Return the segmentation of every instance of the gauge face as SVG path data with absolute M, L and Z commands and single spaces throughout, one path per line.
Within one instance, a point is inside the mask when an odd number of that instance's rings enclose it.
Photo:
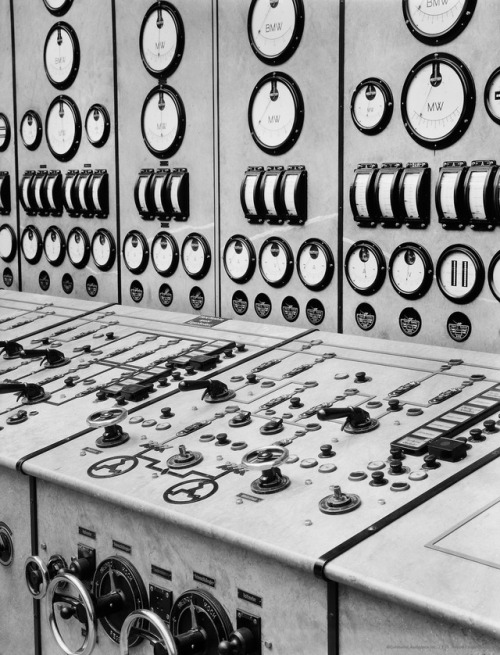
M 64 236 L 61 230 L 55 226 L 50 226 L 46 232 L 44 237 L 43 246 L 45 255 L 49 263 L 54 266 L 60 265 L 64 259 L 66 250 L 66 244 Z
M 147 266 L 149 258 L 149 250 L 147 241 L 143 234 L 135 230 L 128 233 L 124 239 L 123 248 L 123 254 L 125 263 L 127 267 L 132 273 L 137 274 L 142 273 Z
M 488 281 L 491 291 L 496 299 L 500 301 L 500 250 L 494 256 L 491 261 L 488 271 Z M 0 238 L 1 236 L 1 230 L 0 232 Z
M 46 7 L 53 15 L 57 15 L 59 16 L 64 14 L 68 11 L 72 4 L 74 0 L 43 0 Z
M 498 124 L 500 124 L 500 68 L 496 68 L 490 76 L 485 86 L 484 97 L 484 101 L 485 107 L 491 119 Z
M 11 136 L 11 132 L 10 123 L 4 113 L 0 113 L 0 152 L 5 151 L 9 145 Z
M 475 86 L 470 72 L 460 60 L 453 56 L 445 54 L 432 54 L 419 61 L 407 77 L 403 87 L 401 105 L 404 125 L 412 138 L 422 146 L 433 149 L 445 148 L 456 142 L 468 128 L 475 110 Z
M 28 110 L 24 115 L 21 121 L 20 128 L 20 132 L 21 138 L 26 148 L 30 150 L 35 150 L 40 144 L 42 136 L 42 122 L 40 117 L 34 110 Z
M 97 230 L 92 239 L 91 248 L 92 256 L 95 264 L 100 270 L 105 271 L 110 270 L 114 264 L 116 253 L 116 248 L 113 236 L 106 230 L 100 229 Z
M 0 258 L 6 262 L 10 262 L 14 259 L 16 251 L 16 237 L 14 231 L 9 225 L 5 224 L 0 227 Z
M 280 64 L 290 58 L 299 45 L 304 30 L 304 9 L 303 0 L 253 0 L 249 11 L 247 28 L 251 46 L 256 56 L 267 64 L 274 65 Z
M 195 279 L 202 279 L 207 273 L 211 264 L 211 253 L 209 244 L 204 237 L 198 234 L 191 234 L 183 241 L 181 256 L 182 262 L 184 269 L 189 276 Z
M 35 264 L 39 261 L 42 254 L 43 247 L 41 235 L 35 226 L 27 226 L 24 230 L 21 237 L 21 250 L 27 262 L 31 264 Z
M 397 247 L 391 257 L 389 264 L 389 276 L 392 284 L 397 293 L 406 298 L 411 299 L 416 299 L 422 297 L 429 289 L 432 283 L 433 275 L 433 266 L 432 261 L 428 253 L 424 248 L 417 244 L 411 243 L 404 243 Z
M 371 295 L 380 289 L 385 279 L 386 271 L 386 266 L 385 259 L 382 252 L 377 245 L 366 241 L 361 241 L 352 245 L 346 256 L 345 269 L 347 279 L 352 288 L 359 293 L 363 295 Z
M 406 23 L 412 34 L 419 40 L 427 44 L 441 45 L 451 41 L 463 31 L 471 19 L 476 5 L 476 0 L 447 0 L 443 2 L 416 0 L 403 0 L 403 12 Z
M 68 235 L 67 244 L 67 250 L 68 256 L 72 264 L 78 269 L 83 268 L 87 265 L 90 255 L 90 241 L 85 231 L 80 228 L 73 228 Z
M 177 69 L 182 57 L 184 46 L 184 28 L 180 14 L 175 7 L 168 2 L 161 0 L 150 7 L 143 20 L 140 35 L 140 52 L 144 65 L 150 74 L 159 77 L 170 75 Z
M 45 41 L 44 54 L 44 64 L 46 73 L 49 80 L 53 86 L 59 89 L 65 89 L 69 87 L 75 79 L 78 72 L 80 60 L 80 50 L 77 35 L 71 26 L 62 22 L 58 22 L 50 30 Z
M 162 231 L 155 236 L 152 244 L 151 251 L 153 266 L 159 274 L 166 277 L 172 275 L 177 268 L 179 260 L 179 251 L 176 240 L 169 233 Z
M 254 89 L 250 100 L 248 114 L 249 125 L 252 136 L 258 147 L 269 154 L 281 154 L 289 150 L 299 138 L 303 123 L 304 115 L 304 106 L 301 93 L 295 82 L 286 74 L 273 72 L 267 75 L 260 80 Z
M 142 110 L 141 123 L 142 133 L 146 146 L 151 153 L 159 158 L 166 158 L 172 156 L 179 148 L 184 137 L 186 121 L 184 106 L 180 97 L 174 89 L 166 86 L 160 86 L 152 90 L 147 96 Z
M 68 161 L 75 155 L 79 147 L 81 139 L 81 121 L 78 109 L 72 99 L 66 96 L 60 96 L 53 100 L 48 110 L 46 120 L 46 137 L 49 148 L 54 157 L 61 161 Z
M 476 298 L 483 286 L 485 275 L 483 262 L 475 250 L 467 246 L 457 245 L 451 245 L 440 256 L 437 264 L 436 277 L 441 292 L 450 300 L 459 304 L 465 304 Z
M 253 276 L 256 265 L 256 255 L 255 250 L 251 242 L 245 237 L 241 235 L 235 235 L 227 241 L 224 249 L 223 258 L 225 270 L 230 279 L 241 284 L 245 283 Z
M 85 128 L 87 137 L 90 143 L 95 147 L 102 147 L 108 140 L 110 133 L 110 118 L 107 110 L 103 105 L 95 104 L 90 107 L 87 113 L 85 120 Z
M 277 237 L 271 237 L 262 244 L 259 254 L 259 266 L 261 274 L 264 279 L 270 286 L 277 287 L 282 287 L 289 281 L 292 275 L 294 266 L 294 262 L 292 250 L 286 241 Z
M 388 85 L 382 80 L 374 78 L 370 78 L 361 82 L 356 88 L 353 94 L 351 102 L 351 116 L 356 127 L 362 132 L 369 135 L 380 133 L 389 124 L 393 111 L 393 99 L 391 91 Z
M 329 284 L 333 276 L 334 270 L 334 261 L 332 253 L 328 245 L 320 239 L 309 239 L 302 244 L 298 252 L 297 259 L 297 271 L 302 282 L 306 287 L 312 290 L 322 290 Z

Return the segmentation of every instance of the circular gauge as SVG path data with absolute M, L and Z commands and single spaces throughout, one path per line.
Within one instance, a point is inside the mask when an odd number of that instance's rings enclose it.
M 68 236 L 67 243 L 67 248 L 68 256 L 72 264 L 78 269 L 84 268 L 88 263 L 90 256 L 90 242 L 86 232 L 82 228 L 76 227 L 71 230 Z
M 289 150 L 299 138 L 304 118 L 304 105 L 302 95 L 299 88 L 291 78 L 283 73 L 273 72 L 263 77 L 256 85 L 251 95 L 248 112 L 249 125 L 251 134 L 258 147 L 265 152 L 274 155 L 281 154 Z
M 6 262 L 9 262 L 13 260 L 15 256 L 17 243 L 16 239 L 16 235 L 13 229 L 9 225 L 5 224 L 0 227 L 0 258 Z
M 37 228 L 30 225 L 25 228 L 21 236 L 21 250 L 26 260 L 29 264 L 36 264 L 40 260 L 43 249 L 42 238 Z
M 24 115 L 21 121 L 20 128 L 20 133 L 23 143 L 28 150 L 36 150 L 41 142 L 43 129 L 42 128 L 42 122 L 40 116 L 34 110 L 28 110 Z
M 124 261 L 128 269 L 135 274 L 140 274 L 146 269 L 149 259 L 149 250 L 146 238 L 139 231 L 133 230 L 126 235 L 123 244 L 123 251 Z
M 476 0 L 447 0 L 442 2 L 415 0 L 403 0 L 403 12 L 405 21 L 408 28 L 415 37 L 422 42 L 431 45 L 440 45 L 450 42 L 463 31 L 471 19 L 476 5 Z
M 489 266 L 488 273 L 488 282 L 491 290 L 496 299 L 500 301 L 500 250 L 493 257 Z M 1 235 L 1 228 L 0 230 L 0 237 Z
M 362 133 L 371 135 L 380 133 L 389 123 L 393 112 L 393 100 L 392 93 L 388 85 L 382 80 L 374 78 L 367 78 L 360 83 L 356 88 L 351 99 L 351 114 L 354 124 Z
M 271 65 L 278 65 L 290 58 L 299 45 L 304 30 L 304 7 L 303 0 L 252 0 L 248 17 L 247 29 L 251 46 L 256 56 L 262 61 Z
M 262 276 L 269 285 L 275 287 L 282 287 L 289 281 L 292 275 L 294 266 L 294 260 L 292 251 L 288 243 L 282 239 L 277 237 L 269 237 L 262 245 L 259 254 L 259 268 Z
M 448 246 L 439 257 L 436 269 L 436 276 L 439 288 L 445 297 L 458 304 L 465 304 L 476 298 L 483 287 L 485 276 L 484 265 L 478 253 L 470 247 L 457 244 Z
M 59 160 L 64 162 L 70 160 L 76 153 L 79 147 L 81 139 L 81 121 L 79 111 L 76 105 L 71 98 L 62 95 L 53 100 L 48 110 L 45 125 L 47 142 L 50 150 L 54 157 Z
M 410 72 L 403 86 L 401 105 L 403 121 L 406 129 L 414 141 L 425 147 L 433 149 L 442 149 L 455 143 L 467 130 L 475 110 L 475 86 L 470 72 L 459 59 L 449 54 L 435 53 L 421 59 Z
M 232 630 L 231 623 L 222 605 L 209 593 L 201 589 L 192 589 L 184 592 L 177 597 L 172 607 L 170 615 L 170 628 L 173 636 L 178 638 L 183 635 L 181 642 L 187 645 L 186 651 L 198 652 L 208 655 L 216 655 L 219 651 L 219 644 L 227 641 Z
M 47 76 L 51 84 L 58 89 L 65 89 L 69 87 L 75 79 L 78 72 L 80 61 L 80 50 L 77 35 L 71 26 L 63 22 L 57 22 L 50 30 L 45 41 L 44 54 L 44 65 Z
M 186 237 L 182 245 L 181 254 L 182 263 L 185 271 L 192 279 L 202 279 L 207 273 L 211 264 L 211 254 L 210 247 L 206 239 L 202 236 L 196 233 L 192 233 Z
M 167 158 L 173 155 L 180 147 L 185 133 L 186 121 L 184 106 L 180 97 L 175 90 L 167 86 L 158 86 L 149 93 L 144 103 L 141 118 L 141 126 L 144 142 L 149 151 L 158 158 Z
M 0 113 L 0 152 L 4 151 L 8 148 L 10 141 L 11 136 L 11 132 L 10 123 L 4 113 Z
M 51 226 L 46 231 L 43 242 L 44 253 L 49 263 L 54 266 L 58 266 L 63 262 L 66 251 L 66 242 L 62 231 L 57 226 Z
M 68 11 L 72 4 L 74 0 L 43 0 L 44 3 L 49 12 L 55 15 L 60 16 L 64 14 Z
M 312 290 L 322 290 L 329 284 L 332 279 L 334 272 L 334 259 L 330 247 L 324 241 L 314 238 L 306 240 L 300 247 L 297 256 L 297 271 L 300 279 L 305 286 Z
M 139 45 L 142 60 L 147 71 L 155 77 L 160 77 L 171 75 L 177 68 L 181 60 L 184 48 L 185 35 L 182 19 L 177 9 L 171 3 L 160 0 L 149 8 L 142 22 Z
M 347 279 L 352 288 L 361 295 L 371 295 L 380 289 L 385 279 L 386 271 L 386 264 L 384 256 L 380 249 L 376 244 L 366 241 L 360 241 L 353 244 L 347 253 L 345 264 L 345 270 Z
M 95 264 L 100 270 L 105 271 L 110 270 L 114 264 L 116 253 L 116 247 L 114 239 L 111 233 L 104 229 L 97 230 L 92 239 L 91 246 L 91 252 Z
M 110 118 L 107 110 L 102 104 L 95 104 L 90 107 L 87 113 L 85 120 L 85 128 L 87 137 L 90 143 L 95 147 L 102 147 L 108 140 L 110 133 Z
M 173 274 L 177 268 L 179 260 L 179 250 L 176 240 L 169 233 L 162 231 L 157 234 L 152 242 L 151 253 L 153 265 L 156 271 L 162 276 L 167 277 Z
M 245 237 L 241 235 L 235 235 L 227 241 L 224 249 L 223 258 L 224 266 L 227 274 L 232 281 L 242 284 L 245 283 L 253 276 L 256 265 L 256 255 L 255 250 L 251 242 Z
M 403 243 L 394 250 L 389 263 L 389 275 L 391 283 L 398 294 L 407 299 L 417 299 L 422 297 L 429 289 L 432 283 L 433 277 L 433 266 L 432 261 L 427 251 L 420 245 L 413 243 Z
M 492 120 L 498 124 L 500 124 L 500 67 L 493 71 L 488 80 L 485 86 L 484 97 L 484 103 L 488 114 Z

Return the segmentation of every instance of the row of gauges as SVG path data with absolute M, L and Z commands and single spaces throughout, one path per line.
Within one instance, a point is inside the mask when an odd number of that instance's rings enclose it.
M 171 170 L 167 168 L 156 169 L 142 169 L 140 173 L 134 189 L 134 198 L 138 213 L 144 220 L 151 220 L 158 219 L 164 222 L 171 219 L 178 220 L 187 220 L 190 211 L 189 194 L 189 172 L 184 168 L 175 168 Z
M 266 220 L 270 223 L 282 224 L 286 221 L 292 224 L 303 224 L 307 219 L 307 171 L 303 165 L 293 166 L 286 167 L 280 166 L 267 167 L 257 166 L 248 167 L 241 185 L 240 198 L 244 214 L 250 223 L 261 223 Z
M 82 216 L 86 218 L 107 218 L 109 210 L 109 193 L 108 172 L 103 169 L 92 170 L 88 169 L 68 171 L 63 179 L 61 171 L 41 169 L 25 171 L 20 183 L 20 202 L 27 215 L 54 216 L 60 216 L 64 208 L 69 216 L 76 217 Z
M 431 190 L 430 170 L 426 162 L 410 163 L 404 168 L 402 163 L 384 163 L 379 167 L 373 163 L 358 164 L 350 190 L 350 203 L 354 219 L 360 226 L 373 227 L 379 224 L 385 227 L 399 227 L 403 224 L 411 228 L 425 228 L 429 225 Z M 469 167 L 464 161 L 446 161 L 440 168 L 435 188 L 435 203 L 439 221 L 445 229 L 464 229 L 468 224 L 474 229 L 491 229 L 500 224 L 500 169 L 495 160 L 474 160 Z
M 439 256 L 436 268 L 436 279 L 440 290 L 447 299 L 458 304 L 466 304 L 475 299 L 482 290 L 485 279 L 485 268 L 481 258 L 473 248 L 459 244 L 448 246 Z M 415 243 L 403 243 L 394 250 L 391 256 L 388 267 L 390 281 L 396 292 L 404 298 L 412 300 L 418 299 L 425 295 L 432 285 L 434 274 L 434 268 L 431 257 L 425 248 Z M 368 296 L 377 292 L 382 286 L 385 280 L 387 269 L 386 260 L 380 248 L 370 241 L 359 241 L 352 245 L 346 255 L 345 270 L 347 281 L 357 293 Z M 491 260 L 488 271 L 488 282 L 495 299 L 500 300 L 500 250 Z

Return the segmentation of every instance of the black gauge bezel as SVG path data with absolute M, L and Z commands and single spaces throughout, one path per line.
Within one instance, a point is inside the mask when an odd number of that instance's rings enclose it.
M 485 268 L 482 260 L 480 256 L 474 249 L 469 246 L 458 244 L 452 244 L 445 249 L 440 255 L 436 267 L 436 278 L 440 291 L 447 299 L 456 304 L 460 305 L 469 303 L 477 297 L 481 291 L 483 287 L 485 279 Z M 441 270 L 445 259 L 453 252 L 457 252 L 465 254 L 472 262 L 475 267 L 476 273 L 476 280 L 472 288 L 463 296 L 457 298 L 450 295 L 444 290 L 441 280 Z
M 50 29 L 45 40 L 43 58 L 45 72 L 49 81 L 56 89 L 61 90 L 69 88 L 75 80 L 79 70 L 80 62 L 80 47 L 78 38 L 76 33 L 72 26 L 67 23 L 61 21 L 54 24 Z M 65 79 L 59 82 L 54 80 L 49 73 L 46 58 L 46 53 L 49 40 L 52 34 L 59 29 L 63 30 L 66 33 L 72 44 L 73 52 L 73 62 L 72 67 Z
M 5 137 L 3 143 L 0 143 L 0 152 L 4 152 L 8 147 L 10 143 L 11 135 L 11 128 L 10 123 L 7 117 L 4 113 L 0 113 L 0 119 L 3 119 L 5 124 Z
M 243 284 L 249 281 L 252 277 L 255 271 L 257 258 L 255 248 L 249 239 L 243 235 L 237 234 L 229 238 L 224 246 L 223 257 L 223 263 L 227 276 L 235 283 Z M 227 251 L 230 245 L 236 241 L 241 241 L 249 256 L 249 260 L 247 269 L 244 274 L 238 277 L 235 276 L 230 273 L 226 261 L 226 257 Z
M 178 266 L 180 257 L 178 245 L 176 239 L 169 233 L 165 231 L 160 231 L 154 238 L 151 245 L 151 260 L 156 271 L 163 277 L 169 277 L 174 274 Z M 161 239 L 166 239 L 169 243 L 172 249 L 172 261 L 168 269 L 162 270 L 157 266 L 154 255 L 154 250 L 156 243 Z
M 142 107 L 141 116 L 141 131 L 144 142 L 149 152 L 159 159 L 167 159 L 176 153 L 182 144 L 185 133 L 186 125 L 186 115 L 184 105 L 180 96 L 172 87 L 160 84 L 152 89 L 147 95 Z M 161 92 L 166 93 L 172 100 L 176 108 L 179 120 L 176 136 L 168 148 L 160 151 L 155 149 L 148 141 L 145 132 L 144 119 L 146 108 L 152 97 Z
M 46 116 L 45 125 L 46 139 L 48 147 L 52 155 L 59 161 L 66 162 L 72 159 L 78 150 L 81 142 L 82 130 L 82 126 L 80 114 L 76 103 L 68 96 L 64 95 L 60 95 L 53 100 L 49 106 Z M 50 142 L 48 127 L 50 114 L 52 110 L 58 103 L 64 103 L 72 113 L 75 125 L 75 133 L 73 141 L 70 147 L 66 152 L 61 154 L 55 151 Z
M 185 238 L 181 248 L 181 260 L 184 270 L 189 277 L 196 280 L 204 278 L 210 269 L 212 256 L 210 246 L 206 238 L 198 233 L 191 233 Z M 193 273 L 188 270 L 185 264 L 184 252 L 188 242 L 194 239 L 198 240 L 203 250 L 204 256 L 204 262 L 202 267 L 199 272 Z
M 382 251 L 376 243 L 362 240 L 354 243 L 349 249 L 346 255 L 344 267 L 345 272 L 345 276 L 352 289 L 361 295 L 367 296 L 372 295 L 378 291 L 382 286 L 385 280 L 387 268 L 385 258 Z M 365 248 L 373 254 L 377 263 L 377 274 L 375 279 L 369 287 L 365 288 L 358 287 L 351 279 L 348 270 L 348 265 L 350 260 L 360 248 Z
M 40 233 L 38 229 L 33 225 L 29 225 L 24 228 L 22 233 L 20 241 L 21 251 L 25 259 L 28 263 L 32 265 L 36 264 L 40 261 L 43 251 L 43 241 Z M 37 241 L 37 251 L 34 257 L 30 259 L 26 256 L 23 244 L 25 236 L 30 230 L 34 234 Z
M 405 242 L 396 247 L 392 254 L 388 265 L 389 277 L 391 283 L 395 291 L 404 298 L 411 300 L 415 300 L 424 296 L 430 289 L 433 280 L 434 268 L 432 260 L 427 250 L 419 244 L 411 242 Z M 400 289 L 396 283 L 393 276 L 393 268 L 394 262 L 400 253 L 407 250 L 411 250 L 415 252 L 417 257 L 421 259 L 424 265 L 425 271 L 424 278 L 419 286 L 415 291 L 406 292 Z
M 499 263 L 500 265 L 500 249 L 493 257 L 489 265 L 488 270 L 488 283 L 491 291 L 494 297 L 500 302 L 500 287 L 498 290 L 495 286 L 493 280 L 494 274 L 494 270 Z
M 177 597 L 170 612 L 170 628 L 172 635 L 176 637 L 195 629 L 203 631 L 207 645 L 205 652 L 210 653 L 217 649 L 217 644 L 228 639 L 232 631 L 231 623 L 227 614 L 223 607 L 215 597 L 202 589 L 197 588 L 185 591 Z M 193 623 L 193 617 L 198 618 L 200 625 Z M 187 623 L 183 618 L 187 617 Z
M 281 238 L 273 236 L 265 240 L 260 247 L 258 259 L 260 273 L 264 281 L 272 287 L 276 288 L 280 288 L 286 285 L 291 278 L 294 270 L 294 258 L 292 250 L 288 242 Z M 262 255 L 267 246 L 273 243 L 279 245 L 286 255 L 286 262 L 283 274 L 279 280 L 275 281 L 270 281 L 266 276 L 262 268 Z
M 373 135 L 378 134 L 384 130 L 388 125 L 393 115 L 394 103 L 392 92 L 387 83 L 383 80 L 373 77 L 365 79 L 359 83 L 353 93 L 351 100 L 350 108 L 352 120 L 356 128 L 365 135 Z M 363 126 L 356 116 L 354 106 L 356 100 L 360 93 L 370 85 L 375 86 L 381 93 L 384 100 L 384 110 L 382 116 L 376 125 L 369 127 Z
M 437 150 L 451 146 L 461 138 L 469 127 L 475 111 L 476 95 L 474 81 L 470 71 L 461 60 L 454 56 L 446 53 L 432 53 L 421 59 L 411 70 L 404 83 L 401 98 L 401 112 L 404 126 L 411 138 L 420 145 L 426 148 Z M 415 76 L 423 67 L 436 62 L 453 69 L 460 79 L 464 94 L 464 103 L 459 120 L 451 132 L 438 139 L 429 139 L 420 135 L 410 122 L 407 110 L 407 94 Z
M 421 42 L 430 45 L 442 45 L 448 43 L 456 38 L 468 25 L 473 15 L 476 5 L 476 0 L 466 0 L 459 17 L 452 26 L 440 34 L 435 35 L 431 35 L 419 29 L 412 21 L 408 9 L 408 2 L 411 0 L 403 0 L 402 5 L 403 13 L 405 22 L 412 35 Z
M 19 128 L 20 132 L 21 139 L 24 145 L 28 150 L 33 151 L 37 149 L 41 142 L 43 134 L 42 120 L 40 116 L 36 111 L 32 110 L 27 110 L 24 114 L 21 120 Z M 27 144 L 24 139 L 22 134 L 24 122 L 31 116 L 35 122 L 37 126 L 37 134 L 33 143 Z
M 146 238 L 139 230 L 130 230 L 123 239 L 122 250 L 123 261 L 129 271 L 137 275 L 142 273 L 146 269 L 149 262 L 149 246 Z M 134 267 L 128 264 L 125 254 L 125 246 L 130 238 L 137 238 L 142 247 L 143 255 L 141 261 L 138 266 Z
M 106 271 L 110 270 L 113 266 L 115 261 L 116 255 L 116 244 L 113 236 L 108 230 L 101 228 L 96 231 L 93 236 L 91 242 L 91 252 L 94 263 L 98 269 L 102 271 Z M 94 255 L 94 241 L 101 236 L 105 237 L 108 241 L 110 245 L 110 255 L 108 261 L 104 264 L 100 264 L 96 262 Z
M 495 80 L 500 78 L 500 67 L 497 67 L 491 74 L 488 79 L 485 85 L 484 96 L 484 102 L 485 108 L 489 116 L 496 124 L 500 124 L 500 113 L 496 113 L 492 110 L 489 99 L 489 92 Z
M 6 256 L 1 257 L 2 260 L 8 263 L 14 260 L 17 250 L 17 240 L 16 233 L 12 227 L 9 224 L 5 223 L 0 226 L 0 233 L 5 229 L 10 232 L 12 240 L 12 250 L 10 254 Z
M 73 266 L 78 269 L 85 268 L 90 258 L 90 240 L 87 234 L 81 227 L 76 227 L 71 229 L 68 235 L 67 240 L 67 250 L 68 258 Z M 81 261 L 77 262 L 73 261 L 70 251 L 70 240 L 73 234 L 78 234 L 84 243 L 85 251 L 84 256 Z
M 61 16 L 65 14 L 72 6 L 73 0 L 66 0 L 59 8 L 55 8 L 51 7 L 48 0 L 43 0 L 45 6 L 49 12 L 53 15 L 57 16 Z
M 267 55 L 259 49 L 255 42 L 252 30 L 252 18 L 256 5 L 262 0 L 253 0 L 249 9 L 247 23 L 247 31 L 250 44 L 255 55 L 263 62 L 269 65 L 279 65 L 286 61 L 292 56 L 299 46 L 303 33 L 305 21 L 305 12 L 303 0 L 291 0 L 294 6 L 295 16 L 295 22 L 291 39 L 282 51 L 273 56 Z
M 158 78 L 164 78 L 174 73 L 177 69 L 181 61 L 183 55 L 185 42 L 185 32 L 182 18 L 177 8 L 170 3 L 164 0 L 158 0 L 147 11 L 142 21 L 139 39 L 139 48 L 142 61 L 145 68 L 151 76 Z M 165 68 L 158 70 L 152 68 L 148 63 L 144 54 L 143 41 L 143 37 L 145 26 L 150 15 L 159 9 L 163 10 L 171 16 L 176 28 L 177 35 L 174 56 Z
M 299 138 L 302 130 L 304 119 L 304 102 L 301 91 L 295 81 L 288 75 L 284 73 L 275 71 L 267 74 L 258 81 L 253 90 L 250 99 L 248 109 L 248 122 L 251 135 L 257 146 L 263 151 L 269 154 L 274 155 L 282 154 L 290 150 Z M 261 90 L 269 81 L 274 81 L 287 87 L 291 94 L 293 99 L 295 110 L 295 116 L 292 128 L 284 141 L 277 146 L 271 146 L 262 141 L 257 135 L 254 128 L 252 120 L 252 113 L 253 105 L 257 96 Z
M 296 265 L 298 276 L 305 287 L 311 290 L 318 291 L 322 290 L 329 285 L 333 277 L 335 269 L 335 266 L 333 254 L 328 244 L 319 238 L 310 238 L 303 242 L 299 248 L 296 259 Z M 305 281 L 300 269 L 300 259 L 305 249 L 311 245 L 315 245 L 324 253 L 327 264 L 327 268 L 321 281 L 315 284 L 310 284 Z
M 61 229 L 54 225 L 53 225 L 46 229 L 43 239 L 43 248 L 45 256 L 49 264 L 56 267 L 60 265 L 64 260 L 66 255 L 66 241 L 63 233 Z M 50 233 L 56 233 L 61 243 L 61 250 L 57 258 L 53 261 L 48 258 L 46 251 L 46 241 L 48 240 Z
M 105 145 L 110 135 L 110 117 L 109 113 L 104 105 L 98 103 L 94 103 L 89 109 L 86 115 L 85 120 L 85 130 L 87 138 L 90 144 L 95 147 L 99 148 Z M 87 124 L 89 120 L 95 111 L 99 112 L 103 116 L 105 125 L 104 126 L 104 131 L 100 139 L 92 140 L 90 136 L 88 131 Z

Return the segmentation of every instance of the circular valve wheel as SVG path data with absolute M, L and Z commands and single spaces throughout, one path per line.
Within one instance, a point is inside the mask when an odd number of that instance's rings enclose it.
M 278 466 L 285 462 L 289 456 L 289 450 L 280 446 L 271 446 L 266 448 L 255 449 L 245 454 L 242 460 L 242 464 L 248 469 L 258 470 L 262 471 L 261 477 L 251 483 L 251 488 L 254 493 L 261 494 L 271 494 L 282 490 L 288 487 L 290 483 L 290 479 L 286 476 L 282 474 Z
M 108 410 L 101 410 L 94 413 L 87 417 L 87 423 L 92 427 L 104 427 L 106 432 L 96 440 L 96 446 L 103 448 L 108 448 L 123 444 L 128 441 L 129 437 L 118 424 L 124 420 L 128 415 L 128 411 L 123 408 L 112 408 Z
M 47 565 L 39 556 L 30 556 L 26 559 L 25 566 L 25 578 L 28 589 L 31 595 L 36 599 L 41 599 L 47 594 L 48 586 L 52 579 L 56 576 L 58 572 L 66 568 L 66 563 L 63 557 L 59 555 L 52 555 Z

